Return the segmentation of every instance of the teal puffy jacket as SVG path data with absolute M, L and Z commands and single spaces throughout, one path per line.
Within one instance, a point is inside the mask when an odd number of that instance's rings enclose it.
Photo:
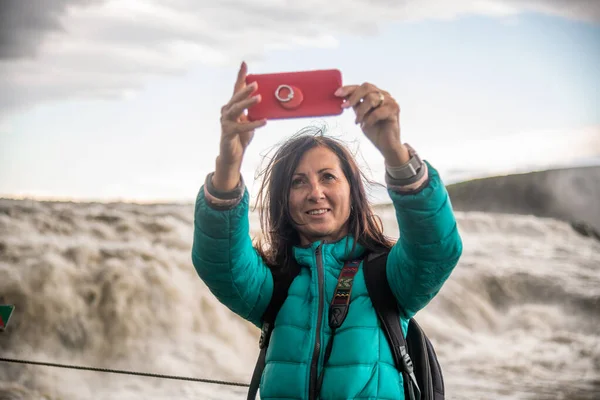
M 318 376 L 323 368 L 324 349 L 329 341 L 328 308 L 345 260 L 357 258 L 365 251 L 359 244 L 351 255 L 352 237 L 333 243 L 316 242 L 307 247 L 295 247 L 294 254 L 301 267 L 300 275 L 293 281 L 288 296 L 277 317 L 266 356 L 266 366 L 261 380 L 260 399 L 309 399 L 310 378 Z M 387 189 L 395 207 L 401 237 L 393 247 L 388 258 L 387 275 L 392 291 L 405 313 L 401 320 L 405 335 L 409 319 L 426 305 L 438 292 L 457 263 L 462 252 L 462 245 L 448 194 L 436 170 L 429 165 L 429 184 L 415 194 L 403 194 Z M 249 233 L 249 197 L 245 187 L 242 200 L 230 210 L 219 210 L 209 205 L 201 188 L 196 201 L 192 261 L 200 277 L 219 300 L 235 313 L 260 327 L 261 319 L 273 292 L 273 276 L 253 247 Z M 352 290 L 349 310 L 343 325 L 337 330 L 330 358 L 325 368 L 320 398 L 329 400 L 364 399 L 404 399 L 402 376 L 394 366 L 391 352 L 367 293 L 363 273 L 359 270 Z M 317 368 L 312 375 L 311 368 Z

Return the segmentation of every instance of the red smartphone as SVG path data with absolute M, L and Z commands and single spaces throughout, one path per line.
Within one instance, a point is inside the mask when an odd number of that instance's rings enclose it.
M 252 106 L 248 110 L 248 119 L 252 121 L 263 119 L 267 120 L 339 115 L 343 112 L 342 105 L 343 99 L 334 95 L 335 91 L 342 86 L 342 79 L 341 72 L 335 68 L 328 70 L 319 70 L 263 74 L 249 74 L 246 78 L 246 84 L 257 82 L 258 88 L 253 95 L 261 94 L 261 102 Z

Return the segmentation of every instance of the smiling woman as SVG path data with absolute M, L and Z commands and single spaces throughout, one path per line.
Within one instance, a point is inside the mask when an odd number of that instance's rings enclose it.
M 439 291 L 457 264 L 462 252 L 462 243 L 446 190 L 437 172 L 429 163 L 422 161 L 413 149 L 400 141 L 399 106 L 391 95 L 369 83 L 341 87 L 333 94 L 344 99 L 343 108 L 353 108 L 362 131 L 381 153 L 385 161 L 388 192 L 394 204 L 401 238 L 395 244 L 384 236 L 381 224 L 377 224 L 363 185 L 364 176 L 343 142 L 324 136 L 322 131 L 308 129 L 285 142 L 276 152 L 266 169 L 258 199 L 265 242 L 254 247 L 249 232 L 249 197 L 240 172 L 243 157 L 256 129 L 265 125 L 266 121 L 249 121 L 244 111 L 261 101 L 260 95 L 252 96 L 256 84 L 245 85 L 246 65 L 242 63 L 232 98 L 221 110 L 221 142 L 215 172 L 208 175 L 196 201 L 192 258 L 196 271 L 219 301 L 243 318 L 262 328 L 261 352 L 247 398 L 254 399 L 260 385 L 260 399 L 388 399 L 419 398 L 413 375 L 401 371 L 399 359 L 407 360 L 386 343 L 389 323 L 383 329 L 379 305 L 375 311 L 370 296 L 385 292 L 394 309 L 402 310 L 394 322 L 401 336 L 407 335 L 409 322 Z M 369 255 L 387 253 L 380 270 L 383 274 L 375 275 Z M 336 306 L 344 306 L 343 317 L 339 317 Z M 433 399 L 432 389 L 424 399 Z
M 392 244 L 383 235 L 370 207 L 363 182 L 371 183 L 361 172 L 352 155 L 342 142 L 326 136 L 320 128 L 310 127 L 300 132 L 281 146 L 266 167 L 264 171 L 264 178 L 257 198 L 263 231 L 268 237 L 267 243 L 259 245 L 262 256 L 272 265 L 281 265 L 289 260 L 288 250 L 290 246 L 298 243 L 304 246 L 320 240 L 332 243 L 338 241 L 350 233 L 354 237 L 362 236 L 367 247 L 372 250 L 383 247 L 388 248 Z

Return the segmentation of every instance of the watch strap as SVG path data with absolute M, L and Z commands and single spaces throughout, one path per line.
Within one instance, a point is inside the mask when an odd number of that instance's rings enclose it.
M 409 185 L 420 180 L 426 172 L 426 168 L 424 168 L 424 163 L 418 154 L 409 144 L 405 144 L 411 157 L 408 162 L 400 166 L 394 167 L 386 165 L 386 183 L 396 186 L 400 186 Z

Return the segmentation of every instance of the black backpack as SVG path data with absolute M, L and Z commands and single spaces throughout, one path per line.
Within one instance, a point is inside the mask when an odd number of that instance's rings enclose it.
M 406 400 L 443 400 L 445 396 L 444 382 L 441 368 L 431 342 L 414 319 L 410 319 L 406 339 L 403 335 L 400 323 L 400 310 L 388 284 L 386 270 L 388 251 L 368 254 L 363 267 L 367 290 L 391 348 L 396 367 L 403 375 Z M 263 316 L 263 323 L 259 345 L 260 351 L 250 385 L 247 399 L 255 400 L 265 363 L 266 350 L 268 346 L 275 319 L 288 294 L 289 287 L 294 279 L 299 273 L 300 267 L 293 260 L 288 267 L 273 272 L 274 289 L 271 301 Z M 332 330 L 332 335 L 325 351 L 325 365 L 330 354 L 335 331 L 343 322 L 347 313 L 348 304 L 340 310 L 340 305 L 330 304 L 329 323 Z M 335 306 L 339 310 L 332 310 Z M 320 385 L 322 377 L 318 380 Z

